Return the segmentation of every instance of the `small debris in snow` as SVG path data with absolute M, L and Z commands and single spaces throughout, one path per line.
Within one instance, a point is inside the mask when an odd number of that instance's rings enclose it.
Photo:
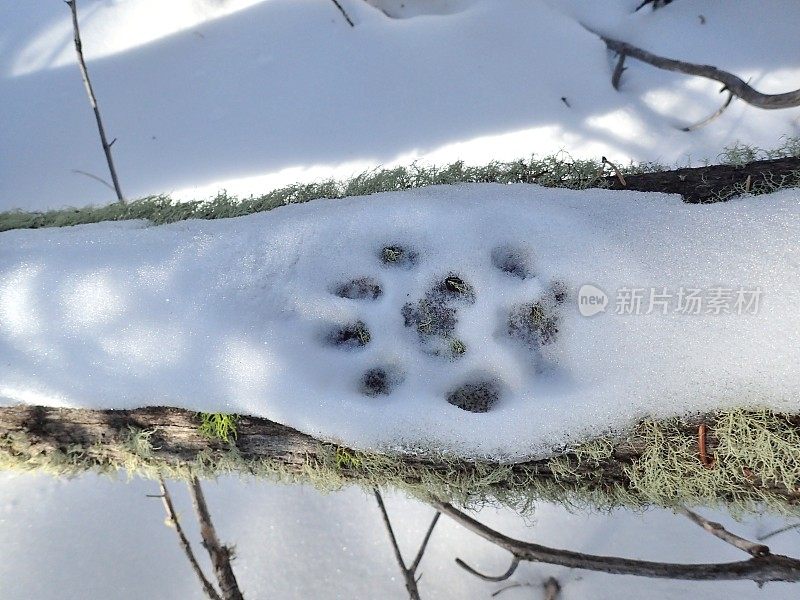
M 367 299 L 375 300 L 381 296 L 383 292 L 379 282 L 375 279 L 370 277 L 362 277 L 337 285 L 334 291 L 335 295 L 343 298 L 360 300 Z

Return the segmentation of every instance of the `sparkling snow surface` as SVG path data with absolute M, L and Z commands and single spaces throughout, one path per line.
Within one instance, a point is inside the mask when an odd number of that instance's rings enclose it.
M 236 219 L 184 222 L 152 228 L 140 222 L 4 233 L 0 238 L 0 393 L 3 402 L 110 408 L 164 405 L 261 415 L 320 437 L 360 448 L 444 449 L 471 456 L 524 457 L 603 430 L 624 427 L 635 419 L 733 406 L 799 410 L 800 316 L 796 309 L 800 290 L 800 202 L 796 190 L 705 206 L 684 205 L 677 196 L 592 190 L 579 192 L 526 186 L 470 185 L 431 188 L 340 200 L 321 200 Z M 761 289 L 757 311 L 710 315 L 711 300 L 700 314 L 679 314 L 674 297 L 668 306 L 649 305 L 650 288 L 676 295 L 680 289 Z M 424 325 L 405 320 L 403 306 L 420 307 L 440 281 L 453 274 L 469 287 L 474 301 L 454 301 L 456 324 L 448 336 L 426 336 Z M 509 316 L 539 300 L 545 304 L 556 324 L 546 339 L 512 337 Z M 460 385 L 489 381 L 500 395 L 486 413 L 467 412 L 446 401 Z M 578 292 L 585 283 L 599 287 L 610 297 L 605 312 L 586 318 L 578 310 Z M 369 277 L 382 288 L 379 297 L 340 298 L 342 283 Z M 621 288 L 647 291 L 638 314 L 617 314 Z M 366 372 L 378 368 L 386 372 L 387 389 L 372 397 L 362 388 Z M 417 259 L 407 264 L 382 262 L 385 246 L 402 246 Z M 339 329 L 361 322 L 369 334 L 341 339 Z M 545 302 L 553 281 L 565 288 L 561 304 Z M 498 257 L 513 257 L 518 272 L 504 271 Z M 466 346 L 464 354 L 447 354 L 454 339 Z

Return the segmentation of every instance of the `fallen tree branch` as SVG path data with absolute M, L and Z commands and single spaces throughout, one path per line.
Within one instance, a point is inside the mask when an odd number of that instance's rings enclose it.
M 264 477 L 279 472 L 281 476 L 305 481 L 318 474 L 372 487 L 383 484 L 381 467 L 371 463 L 371 456 L 328 443 L 267 419 L 245 416 L 238 417 L 236 439 L 228 443 L 202 434 L 197 413 L 183 409 L 155 407 L 126 410 L 71 409 L 18 405 L 0 408 L 0 455 L 7 467 L 52 469 L 73 474 L 92 469 L 127 468 L 150 476 L 154 473 L 213 475 L 232 471 Z M 567 451 L 555 457 L 561 468 L 557 473 L 552 468 L 553 457 L 542 457 L 510 465 L 496 465 L 506 473 L 501 480 L 474 490 L 479 495 L 508 494 L 510 489 L 522 494 L 527 489 L 544 489 L 556 494 L 561 490 L 585 489 L 595 495 L 624 488 L 626 496 L 646 504 L 653 501 L 632 484 L 630 474 L 648 451 L 649 437 L 636 428 L 610 446 L 607 458 L 598 462 L 581 460 L 575 453 Z M 433 479 L 446 483 L 456 472 L 463 479 L 485 479 L 487 472 L 494 468 L 494 463 L 456 460 L 443 461 L 437 458 L 410 454 L 393 456 L 387 474 L 392 482 L 420 489 L 422 479 Z M 741 477 L 736 484 L 738 489 L 759 497 L 766 495 L 791 507 L 798 505 L 798 494 L 779 481 L 765 481 L 757 474 Z M 712 426 L 707 433 L 707 451 L 713 455 L 718 445 L 712 415 L 706 415 L 681 421 L 680 437 L 690 444 L 696 439 L 699 423 L 705 422 Z M 800 431 L 800 417 L 784 416 L 787 426 Z M 131 446 L 132 437 L 146 437 L 144 451 Z M 337 463 L 336 459 L 342 452 L 358 460 Z M 727 487 L 720 491 L 719 502 L 729 502 Z M 381 456 L 379 462 L 386 465 L 386 457 Z
M 688 518 L 693 522 L 716 537 L 729 544 L 749 554 L 754 557 L 764 557 L 771 555 L 769 547 L 762 544 L 757 544 L 729 532 L 718 522 L 709 521 L 700 515 L 684 507 L 675 510 L 680 514 Z
M 180 544 L 186 557 L 199 580 L 206 595 L 210 600 L 222 600 L 217 592 L 205 576 L 197 561 L 188 539 L 183 530 L 172 502 L 171 497 L 162 478 L 159 478 L 160 496 L 167 515 L 167 523 L 174 528 L 179 539 Z
M 769 110 L 789 108 L 800 106 L 800 89 L 780 94 L 765 94 L 756 90 L 739 77 L 710 65 L 703 65 L 671 59 L 659 56 L 625 42 L 608 37 L 583 25 L 586 29 L 603 40 L 609 50 L 631 57 L 661 69 L 705 78 L 717 81 L 723 84 L 731 94 L 756 107 Z
M 795 186 L 800 185 L 800 156 L 756 161 L 741 165 L 712 165 L 700 167 L 684 168 L 625 176 L 626 186 L 621 185 L 616 176 L 607 176 L 602 180 L 612 189 L 623 189 L 637 191 L 676 193 L 681 195 L 686 203 L 706 203 L 722 201 L 741 194 L 748 177 L 751 177 L 751 189 L 760 189 L 760 191 L 773 191 L 783 185 Z
M 71 12 L 72 20 L 74 45 L 84 85 L 92 108 L 94 113 L 102 146 L 113 183 L 113 187 L 119 202 L 125 202 L 121 189 L 117 175 L 111 152 L 111 147 L 116 139 L 109 143 L 107 139 L 97 100 L 93 89 L 82 51 L 82 44 L 78 21 L 76 0 L 64 0 Z
M 434 507 L 467 529 L 510 553 L 520 560 L 544 563 L 611 574 L 630 575 L 654 578 L 715 581 L 726 580 L 750 580 L 760 583 L 771 581 L 800 581 L 800 560 L 780 555 L 771 555 L 754 557 L 746 561 L 726 563 L 694 564 L 665 563 L 627 559 L 619 557 L 593 555 L 552 548 L 522 541 L 501 534 L 460 511 L 448 503 L 432 501 Z

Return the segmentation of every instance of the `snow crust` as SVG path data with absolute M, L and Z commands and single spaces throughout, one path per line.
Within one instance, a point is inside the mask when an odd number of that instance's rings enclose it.
M 3 233 L 0 242 L 0 392 L 2 402 L 109 408 L 163 405 L 264 416 L 319 437 L 360 448 L 445 450 L 464 455 L 521 458 L 603 431 L 622 428 L 638 418 L 733 407 L 766 407 L 786 411 L 798 411 L 800 350 L 800 197 L 795 190 L 705 206 L 684 205 L 677 196 L 594 190 L 576 192 L 527 186 L 467 185 L 438 187 L 340 200 L 320 200 L 235 219 L 185 222 L 152 228 L 141 222 Z M 615 296 L 621 288 L 681 288 L 758 288 L 763 292 L 755 314 L 682 314 L 657 307 L 648 314 L 616 314 Z M 454 274 L 471 287 L 475 301 L 458 304 L 452 336 L 433 338 L 403 316 L 405 305 L 419 306 L 444 279 Z M 565 287 L 565 301 L 551 307 L 558 325 L 551 341 L 512 338 L 509 317 L 520 307 L 544 300 L 555 280 Z M 454 389 L 474 381 L 494 382 L 500 397 L 486 413 L 470 413 L 447 402 Z M 593 284 L 610 296 L 606 311 L 589 318 L 579 314 L 578 296 L 582 285 Z M 338 297 L 340 285 L 366 277 L 375 279 L 383 292 L 376 299 Z M 364 373 L 379 366 L 392 376 L 388 393 L 364 394 Z M 417 254 L 414 264 L 384 264 L 381 248 L 399 245 Z M 498 251 L 518 257 L 531 274 L 525 279 L 498 268 Z M 341 328 L 361 322 L 370 339 L 338 339 Z M 467 349 L 456 357 L 440 350 L 455 338 Z

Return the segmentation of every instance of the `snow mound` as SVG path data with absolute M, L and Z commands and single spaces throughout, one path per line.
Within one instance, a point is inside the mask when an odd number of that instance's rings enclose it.
M 593 190 L 581 192 L 524 186 L 465 185 L 306 203 L 235 219 L 183 222 L 153 228 L 142 222 L 3 233 L 0 242 L 0 401 L 103 408 L 172 405 L 203 411 L 237 412 L 267 417 L 318 437 L 365 449 L 445 450 L 468 456 L 523 458 L 592 434 L 625 427 L 635 419 L 736 406 L 800 410 L 800 296 L 800 197 L 793 191 L 711 205 L 686 205 L 674 196 Z

